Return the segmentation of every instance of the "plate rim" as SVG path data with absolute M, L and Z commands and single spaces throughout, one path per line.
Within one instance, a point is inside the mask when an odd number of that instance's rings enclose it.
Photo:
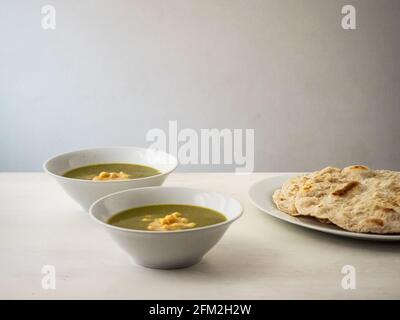
M 400 235 L 384 235 L 376 234 L 358 233 L 349 231 L 342 229 L 334 229 L 326 228 L 321 222 L 320 225 L 312 225 L 300 220 L 297 220 L 292 216 L 276 208 L 276 212 L 277 211 L 285 215 L 286 216 L 281 216 L 266 208 L 259 204 L 257 200 L 253 198 L 253 194 L 256 189 L 259 185 L 267 183 L 271 180 L 277 180 L 286 178 L 286 180 L 292 177 L 303 174 L 308 174 L 303 172 L 295 173 L 284 173 L 264 178 L 257 181 L 252 184 L 248 190 L 248 196 L 252 205 L 262 212 L 282 221 L 308 229 L 343 237 L 366 240 L 383 241 L 400 241 Z M 271 193 L 272 190 L 265 190 L 266 192 Z

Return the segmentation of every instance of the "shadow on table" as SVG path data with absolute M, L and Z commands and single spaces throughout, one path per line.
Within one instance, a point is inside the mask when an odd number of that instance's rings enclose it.
M 258 278 L 269 275 L 279 261 L 275 249 L 267 250 L 262 250 L 252 243 L 248 243 L 239 238 L 235 239 L 231 239 L 228 244 L 218 244 L 218 248 L 214 248 L 207 254 L 203 258 L 199 263 L 188 268 L 165 270 L 148 269 L 159 274 L 164 273 L 170 275 L 182 276 L 184 278 L 189 277 L 194 281 L 202 281 L 235 282 L 245 278 L 250 280 L 253 278 Z M 264 263 L 268 260 L 268 264 Z M 239 250 L 232 249 L 236 248 Z
M 272 223 L 276 225 L 276 228 L 280 228 L 282 232 L 281 233 L 282 238 L 293 233 L 302 240 L 307 240 L 308 245 L 311 241 L 315 241 L 323 245 L 329 246 L 333 245 L 338 248 L 342 247 L 348 249 L 375 252 L 400 253 L 400 241 L 390 241 L 368 240 L 344 237 L 315 230 L 309 229 L 282 221 L 270 216 L 264 215 L 265 223 Z

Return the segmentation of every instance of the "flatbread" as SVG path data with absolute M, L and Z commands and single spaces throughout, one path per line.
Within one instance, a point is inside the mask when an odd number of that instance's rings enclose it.
M 296 177 L 283 184 L 282 188 L 274 192 L 273 199 L 279 209 L 292 215 L 310 216 L 318 219 L 323 222 L 331 222 L 344 229 L 353 232 L 386 234 L 393 233 L 400 233 L 400 172 L 385 170 L 373 170 L 365 166 L 357 165 L 348 167 L 341 170 L 334 167 L 328 167 L 305 176 Z
M 324 200 L 324 207 L 328 209 L 328 219 L 341 228 L 350 231 L 364 233 L 391 234 L 400 233 L 400 173 L 386 170 L 377 170 L 370 176 L 359 180 L 355 180 L 356 185 L 347 192 L 343 194 L 341 192 L 328 195 Z M 347 182 L 347 187 L 353 182 Z
M 278 209 L 293 216 L 297 216 L 300 215 L 297 210 L 295 206 L 295 198 L 297 193 L 305 182 L 309 179 L 307 175 L 303 175 L 292 178 L 283 184 L 281 188 L 275 191 L 272 197 Z
M 330 193 L 335 187 L 334 185 L 340 180 L 341 171 L 339 168 L 331 167 L 327 167 L 319 171 L 312 173 L 306 183 L 305 182 L 296 194 L 294 201 L 295 206 L 300 215 L 313 217 L 325 221 L 329 221 L 327 209 L 321 202 L 321 200 L 325 195 Z

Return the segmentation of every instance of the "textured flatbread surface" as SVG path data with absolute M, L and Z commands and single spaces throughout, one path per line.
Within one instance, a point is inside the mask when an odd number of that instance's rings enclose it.
M 311 216 L 323 221 L 329 221 L 346 230 L 356 232 L 385 234 L 400 233 L 400 172 L 385 170 L 373 170 L 364 166 L 357 165 L 341 169 L 333 167 L 328 167 L 304 176 L 295 177 L 288 181 L 274 193 L 273 199 L 279 209 L 292 215 Z
M 333 191 L 334 185 L 340 178 L 341 170 L 334 167 L 328 167 L 319 171 L 312 173 L 306 183 L 304 183 L 294 198 L 294 203 L 297 210 L 302 216 L 309 216 L 324 220 L 328 220 L 328 214 L 327 210 L 321 202 L 321 199 L 327 194 Z
M 343 196 L 329 195 L 325 200 L 325 206 L 329 208 L 328 219 L 338 226 L 347 230 L 356 232 L 385 234 L 400 233 L 400 177 L 399 173 L 391 171 L 380 170 L 374 172 L 374 176 L 358 181 L 358 184 Z
M 275 191 L 273 195 L 273 199 L 279 210 L 280 210 L 293 216 L 297 216 L 300 215 L 297 210 L 295 206 L 295 199 L 296 195 L 304 183 L 308 180 L 308 176 L 298 176 L 288 180 L 288 181 L 283 184 L 281 188 Z

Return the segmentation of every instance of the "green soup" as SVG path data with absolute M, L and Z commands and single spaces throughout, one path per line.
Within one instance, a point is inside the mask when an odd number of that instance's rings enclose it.
M 151 220 L 164 217 L 172 213 L 177 212 L 181 213 L 183 217 L 187 218 L 190 222 L 194 222 L 196 224 L 195 228 L 216 224 L 227 220 L 224 215 L 214 210 L 205 207 L 188 205 L 170 204 L 164 204 L 160 205 L 154 205 L 129 209 L 116 214 L 110 218 L 107 222 L 108 223 L 115 226 L 124 228 L 140 230 L 148 230 L 147 227 Z
M 106 163 L 102 164 L 95 164 L 76 168 L 66 172 L 62 175 L 65 177 L 78 179 L 91 180 L 102 172 L 123 172 L 130 175 L 129 179 L 134 179 L 152 176 L 156 175 L 161 173 L 157 169 L 147 166 L 135 164 L 121 163 Z

